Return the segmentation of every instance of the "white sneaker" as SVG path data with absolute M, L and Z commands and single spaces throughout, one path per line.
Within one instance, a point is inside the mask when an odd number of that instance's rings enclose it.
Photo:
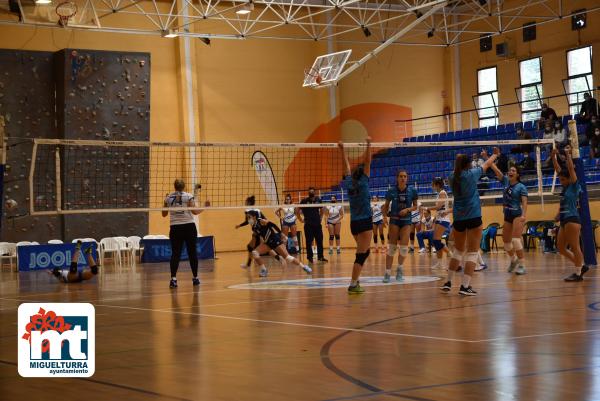
M 418 252 L 420 254 L 424 254 L 426 253 L 426 249 L 424 248 L 420 248 Z
M 302 265 L 302 268 L 307 274 L 311 274 L 312 273 L 312 269 L 307 265 Z
M 435 248 L 433 248 L 432 251 L 433 254 L 436 254 L 437 252 Z
M 243 269 L 247 269 L 251 267 L 250 266 L 244 263 L 243 263 L 239 266 Z
M 265 268 L 267 267 L 264 267 L 260 270 L 259 275 L 261 277 L 267 277 L 268 273 L 267 269 Z

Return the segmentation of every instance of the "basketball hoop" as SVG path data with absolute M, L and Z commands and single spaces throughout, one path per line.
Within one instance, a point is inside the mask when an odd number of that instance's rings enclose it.
M 320 73 L 317 69 L 313 67 L 309 67 L 304 70 L 305 76 L 305 81 L 303 81 L 309 83 L 312 85 L 320 85 L 322 81 L 322 77 Z
M 55 11 L 59 18 L 59 25 L 63 27 L 67 26 L 69 21 L 72 17 L 76 15 L 77 11 L 77 6 L 74 2 L 70 1 L 66 1 L 57 5 Z

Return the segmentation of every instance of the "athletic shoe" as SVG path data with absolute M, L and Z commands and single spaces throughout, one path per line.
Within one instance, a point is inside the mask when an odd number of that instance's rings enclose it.
M 92 246 L 90 246 L 84 250 L 83 253 L 89 255 L 91 255 L 93 251 Z
M 476 266 L 474 270 L 475 271 L 480 271 L 484 270 L 488 268 L 487 264 L 481 264 L 477 266 Z
M 177 280 L 173 279 L 170 280 L 169 288 L 176 288 L 178 287 Z
M 524 266 L 523 265 L 519 265 L 516 269 L 515 274 L 519 275 L 523 275 L 526 274 L 526 270 Z
M 314 263 L 313 259 L 307 258 L 308 263 L 314 264 L 312 263 Z
M 572 274 L 564 278 L 564 281 L 569 282 L 576 282 L 583 281 L 583 277 L 575 273 L 572 273 Z
M 354 286 L 349 286 L 347 291 L 348 291 L 349 294 L 360 294 L 365 292 L 365 290 L 361 287 L 359 283 L 358 283 Z
M 331 247 L 329 250 L 329 255 L 333 255 L 333 250 Z
M 318 261 L 325 263 L 328 262 L 328 259 L 327 259 L 323 257 L 319 258 L 318 257 Z
M 583 265 L 581 269 L 580 274 L 581 279 L 583 279 L 583 275 L 588 271 L 589 271 L 589 266 L 585 265 Z
M 401 267 L 398 267 L 396 271 L 396 281 L 404 281 L 403 276 L 403 272 Z
M 518 260 L 513 260 L 515 261 L 511 261 L 510 266 L 509 264 L 508 272 L 511 273 L 513 272 L 518 265 Z
M 414 253 L 414 247 L 409 247 L 409 253 Z
M 444 292 L 449 292 L 451 289 L 451 281 L 447 281 L 441 288 L 440 286 L 440 290 Z
M 418 252 L 420 254 L 424 254 L 426 253 L 426 249 L 424 248 L 420 248 Z
M 243 269 L 247 269 L 251 267 L 250 266 L 244 263 L 243 263 L 239 266 Z
M 312 273 L 312 269 L 307 265 L 302 265 L 302 268 L 307 274 L 311 274 Z
M 195 279 L 194 277 L 192 281 L 193 285 L 193 286 L 197 286 L 200 285 L 200 281 L 196 276 Z
M 386 272 L 384 275 L 383 282 L 384 283 L 389 283 L 391 280 L 390 274 Z
M 437 252 L 435 248 L 433 248 L 431 252 L 434 254 L 438 253 Z
M 465 288 L 462 284 L 459 291 L 459 294 L 469 296 L 476 296 L 477 294 L 477 292 L 473 290 L 471 286 L 470 286 L 467 288 Z
M 341 254 L 341 249 L 337 249 L 337 253 L 338 255 Z
M 267 271 L 266 267 L 262 267 L 259 273 L 260 278 L 261 277 L 266 277 L 268 275 L 268 271 Z

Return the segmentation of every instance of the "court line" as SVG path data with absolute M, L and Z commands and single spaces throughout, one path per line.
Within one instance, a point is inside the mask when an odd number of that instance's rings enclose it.
M 537 338 L 541 337 L 554 336 L 575 334 L 579 334 L 596 332 L 600 332 L 600 329 L 593 329 L 589 330 L 585 330 L 562 332 L 548 333 L 538 334 L 519 336 L 504 338 L 496 338 L 480 340 L 472 341 L 476 343 L 494 342 L 499 341 L 516 340 L 530 338 Z

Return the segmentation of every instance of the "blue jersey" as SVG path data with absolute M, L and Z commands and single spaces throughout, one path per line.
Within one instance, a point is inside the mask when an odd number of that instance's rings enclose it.
M 346 177 L 344 181 L 344 187 L 348 190 L 350 207 L 351 221 L 365 220 L 367 219 L 371 220 L 372 216 L 371 206 L 370 202 L 371 198 L 369 190 L 369 177 L 363 174 L 356 182 L 350 177 Z
M 560 195 L 560 219 L 561 221 L 567 218 L 574 217 L 579 217 L 578 204 L 579 206 L 579 196 L 582 191 L 582 189 L 578 181 L 565 187 L 564 187 Z
M 505 176 L 502 181 L 504 186 L 503 199 L 503 206 L 505 215 L 518 216 L 522 215 L 522 209 L 521 205 L 522 201 L 522 197 L 528 197 L 528 193 L 527 189 L 523 183 L 519 182 L 513 185 L 510 185 L 509 178 Z
M 418 194 L 414 187 L 407 186 L 404 190 L 401 190 L 396 186 L 387 191 L 385 199 L 390 202 L 389 214 L 391 218 L 410 224 L 411 222 L 411 212 L 404 216 L 399 215 L 400 211 L 404 209 L 411 208 L 416 200 L 418 200 Z
M 482 175 L 484 170 L 480 167 L 476 167 L 468 170 L 462 171 L 460 178 L 460 193 L 453 192 L 454 199 L 453 206 L 453 216 L 455 221 L 462 221 L 482 217 L 481 204 L 477 187 L 477 183 Z M 453 186 L 454 175 L 452 173 L 449 177 L 449 181 L 452 188 Z

